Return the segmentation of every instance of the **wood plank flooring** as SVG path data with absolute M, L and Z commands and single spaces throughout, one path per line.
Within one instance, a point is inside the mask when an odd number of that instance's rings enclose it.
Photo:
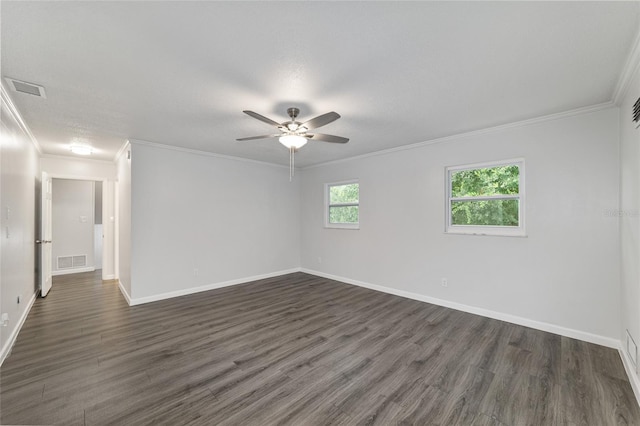
M 0 417 L 2 424 L 126 425 L 149 424 L 186 425 L 323 425 L 334 424 L 357 425 L 640 425 L 640 412 L 618 354 L 615 350 L 511 324 L 299 273 L 129 308 L 114 282 L 102 281 L 96 272 L 55 277 L 51 294 L 36 301 L 11 353 L 0 370 Z

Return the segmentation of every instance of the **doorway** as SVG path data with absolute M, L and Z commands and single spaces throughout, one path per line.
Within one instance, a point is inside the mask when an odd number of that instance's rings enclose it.
M 52 275 L 60 275 L 93 271 L 99 266 L 101 270 L 101 259 L 96 259 L 96 250 L 102 255 L 102 232 L 96 239 L 96 223 L 101 221 L 101 211 L 96 214 L 96 188 L 95 181 L 53 178 L 52 186 Z
M 103 280 L 115 279 L 114 260 L 115 256 L 114 237 L 115 218 L 114 203 L 115 182 L 103 180 L 89 180 L 80 178 L 58 177 L 54 175 L 52 181 L 52 204 L 51 213 L 52 221 L 51 266 L 52 276 L 94 271 L 99 271 Z

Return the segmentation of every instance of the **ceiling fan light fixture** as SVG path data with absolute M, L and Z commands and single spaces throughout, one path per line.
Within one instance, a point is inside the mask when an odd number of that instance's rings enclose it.
M 298 135 L 284 135 L 279 138 L 279 142 L 289 149 L 293 148 L 298 149 L 305 145 L 309 141 L 305 137 Z

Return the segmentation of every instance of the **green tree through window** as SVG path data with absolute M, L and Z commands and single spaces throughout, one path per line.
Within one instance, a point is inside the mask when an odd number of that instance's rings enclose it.
M 359 183 L 344 184 L 328 185 L 328 199 L 329 203 L 328 208 L 328 220 L 329 224 L 358 224 L 359 220 Z
M 489 226 L 518 227 L 520 223 L 520 168 L 518 164 L 510 164 L 493 167 L 475 168 L 450 171 L 449 179 L 450 183 L 450 225 L 457 226 Z

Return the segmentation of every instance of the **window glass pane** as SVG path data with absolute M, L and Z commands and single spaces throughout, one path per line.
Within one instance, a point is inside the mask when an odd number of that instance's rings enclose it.
M 456 171 L 451 173 L 451 197 L 506 195 L 519 194 L 519 167 L 515 165 Z
M 352 183 L 354 184 L 338 185 L 329 187 L 329 196 L 330 194 L 329 204 L 346 203 L 358 202 L 359 198 L 359 183 Z
M 451 201 L 451 207 L 452 225 L 498 226 L 519 226 L 518 211 L 518 205 L 519 201 L 516 199 L 509 199 L 507 200 L 466 201 Z
M 340 207 L 329 207 L 329 223 L 358 223 L 358 206 L 344 206 Z

